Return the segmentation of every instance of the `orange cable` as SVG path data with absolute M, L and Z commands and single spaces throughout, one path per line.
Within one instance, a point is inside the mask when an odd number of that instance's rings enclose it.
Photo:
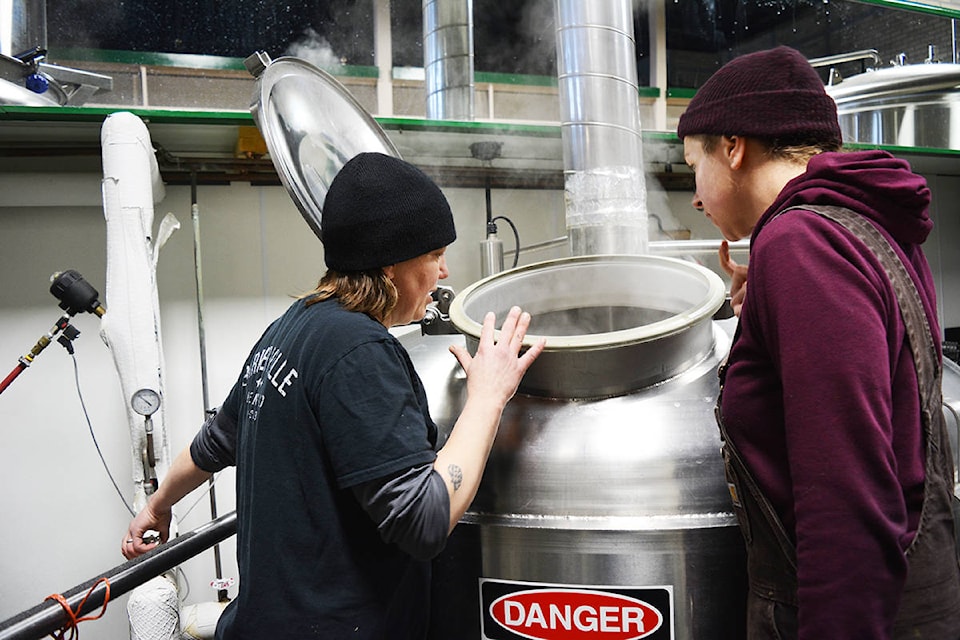
M 60 594 L 54 594 L 47 596 L 46 600 L 52 599 L 59 603 L 68 617 L 68 621 L 56 632 L 49 635 L 56 640 L 73 639 L 79 638 L 79 631 L 77 626 L 80 622 L 98 619 L 103 616 L 110 598 L 110 583 L 106 577 L 100 577 L 91 587 L 78 605 L 76 611 L 72 610 L 66 599 Z M 105 593 L 102 608 L 98 615 L 79 618 L 77 616 L 84 606 L 87 600 L 101 582 L 105 584 Z

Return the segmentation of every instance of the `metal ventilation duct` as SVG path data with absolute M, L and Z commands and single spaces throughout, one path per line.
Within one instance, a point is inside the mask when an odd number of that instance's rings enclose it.
M 646 191 L 642 162 L 642 148 L 635 46 L 631 0 L 614 0 L 603 2 L 586 2 L 582 0 L 556 0 L 557 50 L 561 124 L 565 177 L 566 223 L 572 255 L 617 254 L 647 254 L 647 220 Z
M 111 77 L 46 63 L 47 39 L 46 0 L 0 0 L 0 105 L 44 106 L 81 105 L 95 93 L 112 90 L 113 82 Z
M 474 70 L 472 0 L 423 0 L 423 39 L 426 94 L 426 118 L 431 119 L 458 120 L 474 120 Z
M 35 47 L 47 50 L 47 39 L 46 0 L 5 0 L 0 3 L 0 54 L 10 57 L 16 56 Z

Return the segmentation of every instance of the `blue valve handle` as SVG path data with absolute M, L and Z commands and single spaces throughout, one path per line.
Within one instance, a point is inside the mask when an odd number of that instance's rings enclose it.
M 33 73 L 25 76 L 25 86 L 30 90 L 36 93 L 41 94 L 47 91 L 49 87 L 49 81 L 42 75 L 37 73 Z

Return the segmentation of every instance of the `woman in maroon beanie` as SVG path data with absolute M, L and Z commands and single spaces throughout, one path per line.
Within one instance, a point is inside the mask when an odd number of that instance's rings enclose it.
M 807 60 L 794 49 L 780 47 L 736 58 L 712 75 L 692 100 L 677 126 L 687 162 L 697 175 L 693 205 L 711 219 L 726 240 L 751 239 L 749 267 L 734 264 L 724 241 L 720 260 L 732 278 L 731 295 L 740 320 L 722 376 L 718 413 L 731 496 L 748 551 L 748 637 L 814 640 L 916 638 L 952 640 L 960 639 L 960 576 L 951 508 L 952 464 L 940 404 L 941 353 L 934 284 L 921 246 L 931 229 L 929 188 L 907 163 L 881 151 L 842 152 L 836 106 Z

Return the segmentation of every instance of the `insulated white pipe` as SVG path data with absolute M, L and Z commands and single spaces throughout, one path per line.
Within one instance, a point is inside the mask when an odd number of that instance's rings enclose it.
M 132 408 L 131 399 L 138 390 L 149 389 L 160 394 L 160 408 L 151 416 L 156 477 L 158 481 L 165 475 L 170 459 L 165 417 L 164 388 L 164 369 L 156 279 L 156 259 L 161 245 L 179 225 L 169 214 L 161 225 L 156 242 L 153 235 L 154 203 L 163 199 L 164 191 L 148 130 L 139 117 L 127 112 L 119 112 L 106 117 L 101 132 L 103 171 L 102 191 L 107 234 L 106 311 L 101 324 L 101 336 L 113 355 L 126 407 L 132 451 L 135 511 L 143 507 L 149 490 L 149 465 L 144 465 L 144 453 L 147 444 L 146 419 Z
M 154 204 L 164 198 L 164 189 L 148 130 L 140 118 L 128 112 L 118 112 L 106 117 L 101 130 L 103 172 L 102 191 L 107 234 L 106 311 L 101 321 L 101 337 L 112 352 L 126 406 L 128 425 L 131 440 L 135 511 L 142 509 L 153 488 L 151 480 L 162 481 L 171 460 L 166 426 L 165 380 L 156 274 L 159 250 L 179 224 L 171 213 L 162 220 L 155 239 L 153 232 Z M 163 574 L 135 589 L 127 604 L 133 640 L 176 640 L 179 636 L 179 599 L 174 577 Z M 160 406 L 149 420 L 135 410 L 131 401 L 135 393 L 145 388 L 160 395 Z M 148 430 L 152 439 L 153 462 L 148 459 Z

